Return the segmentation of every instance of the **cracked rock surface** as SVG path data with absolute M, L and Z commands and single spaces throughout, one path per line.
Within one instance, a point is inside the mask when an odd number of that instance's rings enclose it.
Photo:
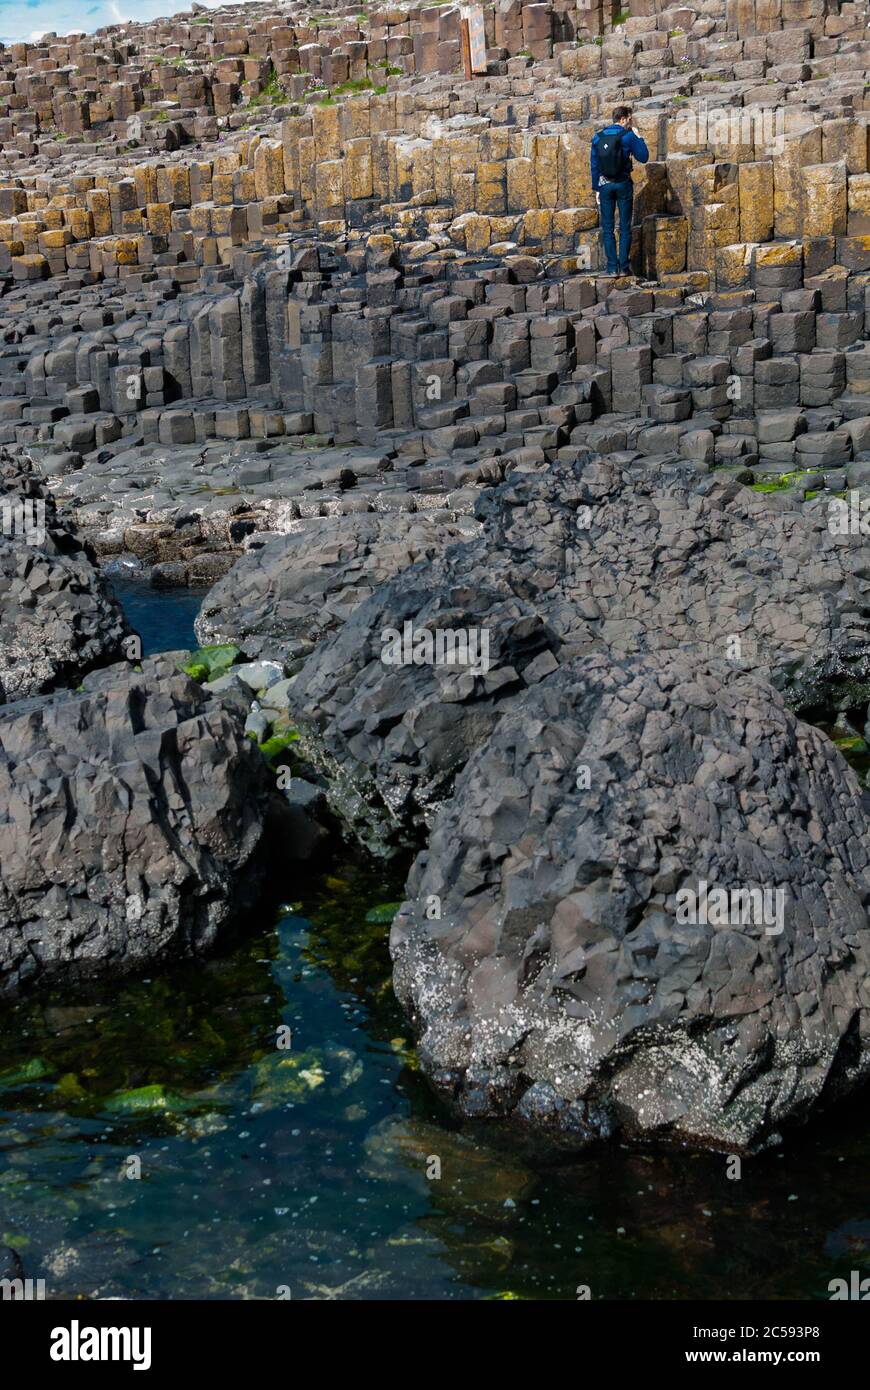
M 144 662 L 141 674 L 121 668 L 100 672 L 86 692 L 17 702 L 0 709 L 0 979 L 0 994 L 58 971 L 66 979 L 103 970 L 121 973 L 164 960 L 198 956 L 206 951 L 252 901 L 261 881 L 268 792 L 266 767 L 258 751 L 243 735 L 242 721 L 193 682 L 160 660 Z
M 822 733 L 800 722 L 765 682 L 724 662 L 700 662 L 677 652 L 615 662 L 601 654 L 563 667 L 503 718 L 461 774 L 412 870 L 391 937 L 396 992 L 420 1034 L 422 1063 L 436 1087 L 468 1116 L 510 1115 L 577 1145 L 611 1135 L 698 1141 L 722 1148 L 754 1148 L 868 1075 L 870 825 L 856 777 Z M 775 887 L 785 894 L 779 916 L 772 897 L 738 926 L 691 918 L 677 895 L 691 888 L 700 904 L 702 882 L 727 888 Z
M 59 516 L 54 503 L 26 461 L 4 454 L 0 459 L 0 508 L 5 516 L 19 507 L 18 521 L 0 529 L 0 686 L 10 701 L 76 684 L 90 671 L 122 658 L 121 641 L 130 632 L 121 609 L 94 563 L 92 553 L 65 519 Z M 34 508 L 43 507 L 44 535 L 37 530 L 40 514 Z
M 376 839 L 419 837 L 473 748 L 489 733 L 499 714 L 562 661 L 603 650 L 615 656 L 680 648 L 703 660 L 727 657 L 769 679 L 796 709 L 821 701 L 857 703 L 870 692 L 870 648 L 865 617 L 870 601 L 870 581 L 861 536 L 830 534 L 825 507 L 799 514 L 780 498 L 754 494 L 731 479 L 700 477 L 678 459 L 665 459 L 655 474 L 629 456 L 602 458 L 581 452 L 571 461 L 513 472 L 505 483 L 482 496 L 478 509 L 485 533 L 397 576 L 364 601 L 307 661 L 293 687 L 292 706 L 305 731 L 306 748 L 336 780 L 336 808 L 357 828 L 377 821 Z M 485 672 L 434 664 L 385 665 L 383 632 L 473 628 L 489 636 L 489 669 Z
M 439 511 L 417 513 L 363 513 L 290 521 L 290 532 L 244 554 L 229 573 L 209 591 L 195 623 L 197 637 L 202 643 L 235 642 L 253 657 L 268 655 L 289 664 L 307 656 L 322 639 L 341 625 L 374 588 L 419 561 L 431 559 L 454 541 L 473 537 L 480 528 L 474 520 Z
M 787 499 L 754 493 L 732 478 L 699 477 L 686 464 L 665 460 L 658 473 L 614 460 L 579 459 L 575 463 L 516 478 L 480 504 L 491 512 L 486 538 L 496 564 L 524 597 L 534 598 L 567 647 L 600 645 L 616 655 L 680 648 L 701 658 L 734 657 L 769 679 L 797 709 L 829 696 L 840 687 L 870 695 L 870 638 L 865 617 L 870 606 L 870 572 L 861 536 L 831 533 L 825 502 L 798 513 Z

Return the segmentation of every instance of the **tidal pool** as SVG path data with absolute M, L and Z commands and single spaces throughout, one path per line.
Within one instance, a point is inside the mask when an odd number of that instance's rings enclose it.
M 370 864 L 348 861 L 308 887 L 285 878 L 286 908 L 223 956 L 161 976 L 83 991 L 54 991 L 0 1009 L 0 1241 L 18 1250 L 29 1277 L 46 1279 L 47 1297 L 379 1299 L 574 1299 L 585 1284 L 594 1298 L 827 1298 L 830 1279 L 870 1268 L 870 1143 L 864 1102 L 857 1099 L 773 1153 L 743 1162 L 740 1181 L 729 1180 L 724 1155 L 603 1150 L 572 1160 L 533 1157 L 484 1128 L 461 1129 L 440 1110 L 419 1072 L 409 1034 L 391 993 L 384 904 L 397 898 L 401 880 Z M 290 1048 L 278 1048 L 279 1030 L 288 1028 Z
M 142 637 L 143 653 L 146 657 L 161 651 L 188 649 L 197 646 L 193 626 L 205 592 L 203 589 L 173 588 L 157 589 L 142 581 L 113 572 L 109 577 L 111 586 L 125 612 L 130 624 Z

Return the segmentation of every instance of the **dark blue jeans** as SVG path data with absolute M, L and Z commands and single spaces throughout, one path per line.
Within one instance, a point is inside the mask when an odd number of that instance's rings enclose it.
M 600 223 L 608 271 L 615 272 L 619 269 L 630 274 L 630 261 L 633 199 L 633 182 L 629 177 L 618 182 L 613 182 L 599 186 L 600 204 Z M 614 231 L 616 206 L 619 210 L 620 230 L 619 235 L 620 249 L 619 262 L 617 265 L 617 251 Z

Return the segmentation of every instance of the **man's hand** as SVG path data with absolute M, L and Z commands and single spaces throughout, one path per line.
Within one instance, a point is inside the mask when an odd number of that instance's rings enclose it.
M 632 127 L 632 132 L 637 138 L 641 138 L 639 132 L 636 127 Z
M 596 190 L 595 193 L 596 206 L 600 208 L 600 192 Z

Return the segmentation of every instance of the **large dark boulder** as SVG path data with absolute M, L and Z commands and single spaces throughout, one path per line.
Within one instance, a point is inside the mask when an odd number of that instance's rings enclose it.
M 701 660 L 722 657 L 768 678 L 796 709 L 822 704 L 852 707 L 870 696 L 870 579 L 860 537 L 830 534 L 825 507 L 801 516 L 781 498 L 754 493 L 733 480 L 700 475 L 684 462 L 663 462 L 658 469 L 585 455 L 538 470 L 514 472 L 504 484 L 483 494 L 478 508 L 485 534 L 398 575 L 355 609 L 341 630 L 323 641 L 301 670 L 292 690 L 292 711 L 303 729 L 306 752 L 333 777 L 336 808 L 359 830 L 362 803 L 382 840 L 421 837 L 467 757 L 503 710 L 557 664 L 596 650 L 620 655 L 681 648 Z M 469 627 L 487 633 L 491 660 L 486 674 L 435 664 L 384 664 L 384 634 L 410 623 L 413 630 Z
M 122 643 L 130 631 L 121 609 L 96 566 L 93 554 L 68 520 L 60 516 L 51 497 L 33 471 L 29 461 L 0 455 L 0 685 L 8 702 L 77 684 L 87 672 L 123 658 Z
M 670 463 L 651 473 L 647 460 L 629 467 L 603 459 L 557 466 L 546 472 L 513 480 L 488 499 L 487 546 L 518 591 L 538 603 L 567 648 L 584 651 L 596 646 L 618 656 L 680 648 L 706 660 L 724 657 L 765 676 L 796 710 L 819 704 L 848 706 L 870 698 L 870 578 L 864 537 L 831 531 L 826 498 L 799 512 L 788 497 L 756 493 L 730 477 L 700 475 L 687 463 Z
M 120 667 L 97 674 L 92 691 L 28 699 L 0 710 L 0 994 L 57 972 L 67 979 L 100 971 L 119 973 L 153 963 L 198 956 L 208 950 L 253 902 L 261 883 L 270 794 L 265 761 L 243 732 L 243 720 L 186 677 L 157 662 L 144 662 L 141 674 Z
M 437 1089 L 467 1116 L 508 1116 L 579 1147 L 600 1136 L 688 1140 L 730 1149 L 751 1149 L 855 1086 L 870 1073 L 870 818 L 856 777 L 823 733 L 799 721 L 767 683 L 724 662 L 703 662 L 681 653 L 616 662 L 598 654 L 564 666 L 506 714 L 463 770 L 411 872 L 391 937 L 396 992 L 420 1037 L 420 1060 Z M 729 890 L 724 916 L 715 890 Z
M 417 839 L 451 789 L 454 777 L 489 734 L 504 708 L 511 708 L 525 690 L 557 665 L 551 649 L 559 644 L 533 607 L 516 598 L 507 585 L 480 572 L 472 556 L 470 583 L 462 581 L 464 544 L 440 561 L 417 565 L 378 590 L 306 664 L 289 691 L 291 714 L 301 729 L 303 753 L 327 777 L 332 808 L 360 839 L 376 852 L 392 850 Z M 385 632 L 402 632 L 406 623 L 434 634 L 486 629 L 489 668 L 479 675 L 460 665 L 384 664 Z
M 234 642 L 250 656 L 277 659 L 290 666 L 309 654 L 322 639 L 341 625 L 376 587 L 420 560 L 431 559 L 457 540 L 472 538 L 480 529 L 473 519 L 433 510 L 416 513 L 358 513 L 293 521 L 292 530 L 241 556 L 230 572 L 211 589 L 204 600 L 194 628 L 200 643 Z

